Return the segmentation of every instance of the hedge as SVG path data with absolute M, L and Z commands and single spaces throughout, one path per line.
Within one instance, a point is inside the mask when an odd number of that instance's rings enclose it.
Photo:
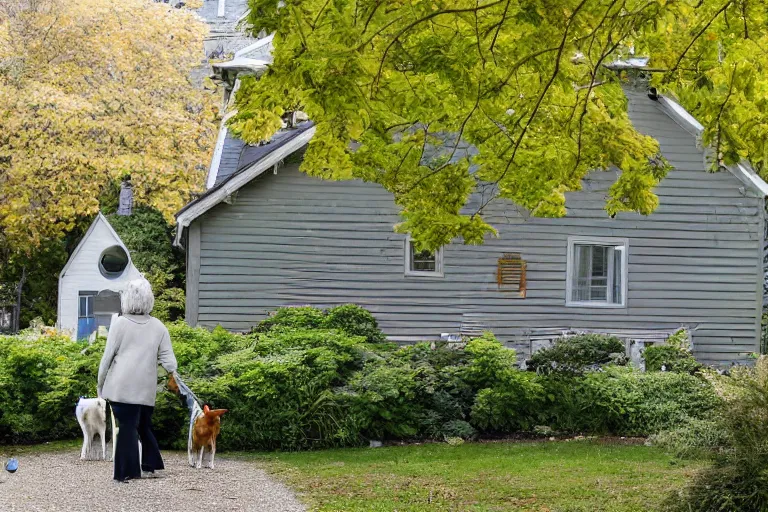
M 469 341 L 464 349 L 422 344 L 400 347 L 385 343 L 370 313 L 353 305 L 325 312 L 301 307 L 282 311 L 245 335 L 229 333 L 220 327 L 210 331 L 174 324 L 168 325 L 181 374 L 201 400 L 217 408 L 227 408 L 219 441 L 221 449 L 275 449 L 290 450 L 361 445 L 371 440 L 445 439 L 456 437 L 496 436 L 538 430 L 626 435 L 647 435 L 676 426 L 689 418 L 704 418 L 718 401 L 710 383 L 687 373 L 643 373 L 632 368 L 611 365 L 581 374 L 540 374 L 517 369 L 517 356 L 489 334 Z M 79 395 L 93 396 L 103 340 L 87 346 L 53 334 L 28 333 L 14 337 L 0 337 L 0 443 L 31 443 L 80 435 L 73 410 Z M 160 387 L 154 417 L 156 432 L 163 448 L 186 447 L 187 412 L 176 397 Z

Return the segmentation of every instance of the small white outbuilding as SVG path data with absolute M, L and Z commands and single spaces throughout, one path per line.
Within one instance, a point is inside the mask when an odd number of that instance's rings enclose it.
M 127 282 L 141 275 L 132 262 L 127 248 L 103 214 L 99 213 L 69 259 L 59 276 L 57 327 L 72 333 L 73 339 L 86 339 L 100 327 L 109 327 L 113 315 L 120 312 L 119 292 Z

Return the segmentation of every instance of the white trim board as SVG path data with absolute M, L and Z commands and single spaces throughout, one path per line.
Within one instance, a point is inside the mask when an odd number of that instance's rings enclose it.
M 258 40 L 252 44 L 249 45 L 235 52 L 234 57 L 235 58 L 241 57 L 246 54 L 263 47 L 271 44 L 274 38 L 274 32 L 268 36 Z
M 215 184 L 217 177 L 226 137 L 228 133 L 227 121 L 237 112 L 233 111 L 226 114 L 222 119 L 215 146 L 214 152 L 206 181 L 206 190 L 212 188 Z
M 181 239 L 183 231 L 196 219 L 218 204 L 222 202 L 229 196 L 269 169 L 277 165 L 280 161 L 309 143 L 316 131 L 316 127 L 312 126 L 274 151 L 245 170 L 235 175 L 210 192 L 177 216 L 177 230 L 174 245 L 181 248 Z

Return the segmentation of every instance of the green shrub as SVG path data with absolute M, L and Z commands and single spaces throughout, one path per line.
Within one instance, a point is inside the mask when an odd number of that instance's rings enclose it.
M 469 341 L 465 349 L 423 343 L 401 348 L 371 342 L 374 333 L 335 324 L 335 328 L 302 328 L 295 325 L 323 325 L 328 317 L 310 307 L 292 311 L 282 310 L 266 331 L 241 336 L 216 327 L 213 331 L 176 324 L 168 325 L 181 375 L 201 400 L 215 408 L 228 408 L 219 440 L 220 449 L 300 449 L 359 445 L 370 439 L 470 439 L 480 435 L 510 434 L 545 424 L 558 431 L 644 435 L 675 427 L 710 413 L 717 399 L 708 380 L 682 373 L 642 373 L 629 368 L 610 366 L 603 371 L 543 375 L 517 370 L 515 354 L 489 334 Z M 90 346 L 38 332 L 0 339 L 0 443 L 22 443 L 76 437 L 80 433 L 73 412 L 79 395 L 93 396 L 104 339 Z M 187 440 L 188 412 L 177 397 L 166 391 L 158 392 L 154 416 L 155 431 L 162 447 L 184 449 Z
M 352 336 L 362 336 L 370 343 L 383 343 L 386 339 L 384 335 L 379 329 L 377 322 L 371 313 L 362 307 L 352 304 L 347 304 L 332 308 L 328 310 L 323 322 L 323 326 L 330 329 L 338 329 Z
M 653 435 L 649 439 L 650 443 L 672 453 L 677 457 L 688 458 L 706 457 L 725 447 L 730 443 L 727 430 L 723 425 L 723 418 L 714 419 L 691 419 L 679 426 L 670 430 L 665 430 Z
M 619 338 L 595 334 L 584 334 L 576 336 L 559 338 L 554 343 L 552 347 L 540 350 L 533 354 L 530 359 L 525 362 L 528 370 L 543 374 L 555 373 L 574 374 L 579 374 L 589 369 L 594 369 L 610 363 L 626 364 L 625 349 L 624 343 Z
M 245 347 L 220 355 L 213 363 L 213 378 L 193 380 L 190 384 L 201 399 L 215 402 L 216 407 L 228 408 L 227 427 L 223 428 L 220 440 L 222 447 L 232 449 L 297 449 L 355 444 L 358 430 L 341 408 L 339 397 L 332 391 L 347 382 L 354 370 L 361 366 L 364 339 L 331 330 L 309 329 L 274 329 L 269 332 L 252 337 L 245 337 L 249 342 Z
M 476 437 L 477 433 L 476 429 L 469 423 L 463 420 L 450 420 L 442 425 L 439 433 L 444 439 L 455 438 L 460 438 L 466 440 L 472 439 Z
M 321 328 L 325 320 L 325 314 L 319 309 L 309 306 L 302 306 L 300 307 L 286 307 L 277 309 L 274 314 L 261 322 L 254 328 L 254 332 L 267 332 L 278 327 L 283 327 L 307 329 Z
M 399 357 L 368 361 L 363 370 L 354 375 L 349 386 L 348 403 L 364 435 L 369 438 L 378 439 L 393 439 L 414 437 L 420 432 L 423 409 L 418 400 L 424 379 L 423 370 L 417 370 Z
M 696 512 L 743 510 L 756 511 L 768 511 L 768 357 L 762 356 L 756 363 L 755 368 L 743 367 L 732 368 L 730 377 L 709 375 L 723 400 L 721 409 L 722 425 L 729 443 L 726 448 L 716 453 L 714 464 L 696 475 L 687 488 L 671 496 L 665 509 Z
M 644 373 L 634 368 L 613 366 L 598 372 L 589 372 L 582 376 L 569 376 L 551 375 L 542 380 L 549 402 L 546 408 L 549 417 L 548 424 L 556 430 L 575 432 L 608 433 L 627 435 L 645 436 L 683 424 L 690 418 L 703 418 L 720 403 L 713 388 L 706 380 L 685 374 L 667 373 Z
M 362 307 L 352 304 L 344 304 L 330 309 L 326 312 L 314 307 L 308 306 L 279 308 L 274 314 L 258 324 L 252 331 L 257 332 L 266 332 L 278 327 L 284 328 L 313 329 L 321 328 L 338 330 L 352 336 L 360 336 L 365 338 L 368 343 L 382 343 L 386 341 L 384 334 L 379 330 L 377 322 L 371 313 Z
M 469 363 L 464 370 L 462 378 L 471 386 L 477 389 L 493 387 L 508 377 L 512 373 L 517 371 L 515 367 L 517 360 L 516 351 L 505 348 L 491 334 L 487 333 L 480 337 L 469 341 L 464 349 L 469 358 Z
M 646 371 L 665 371 L 687 373 L 695 373 L 702 368 L 702 365 L 695 360 L 691 351 L 687 331 L 681 329 L 672 335 L 667 341 L 665 345 L 656 345 L 646 348 L 643 354 L 645 361 L 645 367 Z
M 80 430 L 74 415 L 75 404 L 80 396 L 94 396 L 95 392 L 98 363 L 103 352 L 103 341 L 99 341 L 81 353 L 84 346 L 62 336 L 24 333 L 20 336 L 0 337 L 0 443 L 29 443 L 48 440 L 74 437 Z
M 743 460 L 726 462 L 719 460 L 696 475 L 691 483 L 683 491 L 673 494 L 665 504 L 664 509 L 673 512 L 719 512 L 746 511 L 763 512 L 768 511 L 768 461 L 749 458 Z
M 523 374 L 514 368 L 516 360 L 514 351 L 506 349 L 490 333 L 469 342 L 464 350 L 453 350 L 441 343 L 434 349 L 424 343 L 402 348 L 394 352 L 382 353 L 366 362 L 364 368 L 353 376 L 347 394 L 352 415 L 356 418 L 364 437 L 377 439 L 473 437 L 478 427 L 472 414 L 475 398 L 480 390 L 506 383 Z M 489 423 L 479 428 L 497 429 Z M 477 414 L 481 417 L 490 407 L 486 407 Z M 498 415 L 505 415 L 504 411 L 498 411 Z
M 534 374 L 517 371 L 513 371 L 505 374 L 493 387 L 482 389 L 478 392 L 471 413 L 471 419 L 473 424 L 480 429 L 497 433 L 513 433 L 521 430 L 528 431 L 538 424 L 542 416 L 542 407 L 544 403 L 544 389 Z

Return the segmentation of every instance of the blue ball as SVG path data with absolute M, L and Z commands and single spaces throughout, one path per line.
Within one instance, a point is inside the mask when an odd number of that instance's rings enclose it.
M 18 466 L 18 460 L 14 458 L 12 458 L 5 464 L 5 468 L 8 472 L 13 473 L 17 472 Z

